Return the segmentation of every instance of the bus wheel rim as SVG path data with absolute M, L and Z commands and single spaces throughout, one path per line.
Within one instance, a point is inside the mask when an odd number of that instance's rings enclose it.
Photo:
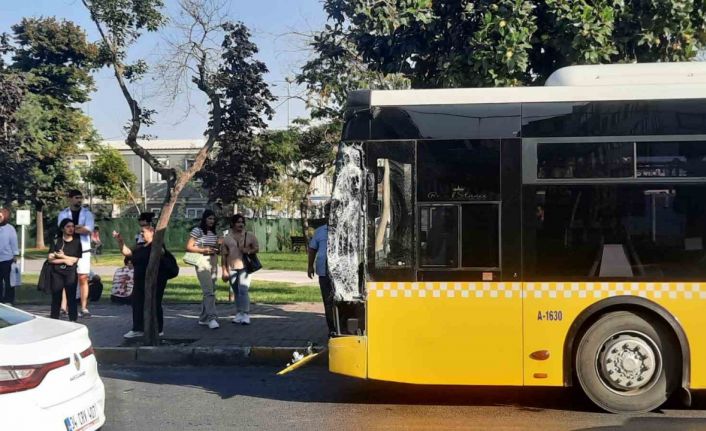
M 621 331 L 606 338 L 598 350 L 596 358 L 596 372 L 602 384 L 611 391 L 621 395 L 632 396 L 641 394 L 651 389 L 658 380 L 662 371 L 662 359 L 660 351 L 653 339 L 641 332 L 635 331 Z

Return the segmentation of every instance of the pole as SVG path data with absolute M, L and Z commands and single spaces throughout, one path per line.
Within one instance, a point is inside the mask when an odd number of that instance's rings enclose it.
M 25 262 L 25 225 L 21 225 L 21 242 L 20 263 L 20 272 L 24 274 Z

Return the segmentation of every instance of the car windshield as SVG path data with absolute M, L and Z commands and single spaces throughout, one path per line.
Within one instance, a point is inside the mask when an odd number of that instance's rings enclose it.
M 2 304 L 0 304 L 0 329 L 11 326 L 31 320 L 35 317 L 31 315 L 12 308 Z

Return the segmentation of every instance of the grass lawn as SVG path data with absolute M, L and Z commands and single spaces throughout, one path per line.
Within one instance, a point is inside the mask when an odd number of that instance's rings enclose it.
M 298 302 L 316 302 L 321 300 L 320 292 L 318 286 L 312 285 L 298 285 L 287 283 L 264 281 L 253 281 L 250 290 L 250 297 L 252 302 L 276 304 Z M 202 296 L 200 287 L 197 278 L 192 276 L 180 276 L 170 281 L 165 292 L 164 303 L 201 303 Z M 25 274 L 22 279 L 23 285 L 16 293 L 16 303 L 21 304 L 51 304 L 50 296 L 38 291 L 36 287 L 38 275 Z M 217 292 L 217 301 L 225 303 L 228 299 L 228 288 L 224 282 L 219 281 Z M 111 287 L 110 283 L 104 283 L 104 290 L 100 301 L 104 303 L 109 301 Z
M 271 252 L 258 253 L 258 254 L 264 269 L 279 270 L 288 270 L 306 272 L 307 268 L 307 253 Z M 116 250 L 104 250 L 102 254 L 97 256 L 92 260 L 92 264 L 96 266 L 123 266 L 123 256 Z M 26 258 L 33 259 L 40 259 L 46 258 L 47 250 L 27 249 L 25 253 Z M 180 265 L 185 266 L 182 259 L 184 253 L 180 251 L 175 253 L 176 258 Z

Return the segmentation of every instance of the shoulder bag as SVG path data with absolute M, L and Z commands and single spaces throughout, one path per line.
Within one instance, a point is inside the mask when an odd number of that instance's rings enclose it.
M 183 261 L 187 264 L 189 265 L 198 266 L 200 262 L 202 255 L 203 254 L 192 252 L 186 252 L 183 257 Z
M 183 257 L 183 260 L 186 264 L 196 266 L 198 265 L 200 260 L 202 256 L 201 254 L 192 252 L 186 252 Z
M 247 254 L 243 251 L 243 263 L 247 273 L 253 273 L 261 269 L 262 269 L 262 265 L 256 253 Z M 246 231 L 243 243 L 243 249 L 247 243 L 247 233 Z

